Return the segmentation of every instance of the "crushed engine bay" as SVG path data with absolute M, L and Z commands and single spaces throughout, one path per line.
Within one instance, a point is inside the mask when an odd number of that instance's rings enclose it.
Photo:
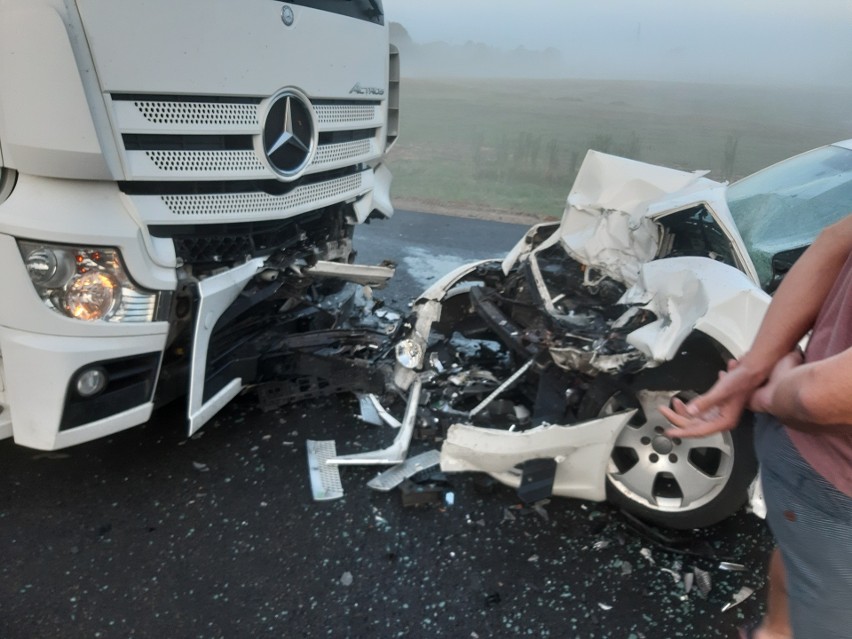
M 649 520 L 677 527 L 697 527 L 722 519 L 741 506 L 756 469 L 746 428 L 702 440 L 671 439 L 663 435 L 668 426 L 657 407 L 677 397 L 687 399 L 710 387 L 727 359 L 744 353 L 758 327 L 769 298 L 738 265 L 735 244 L 728 242 L 729 220 L 717 211 L 721 186 L 697 173 L 687 173 L 590 152 L 570 193 L 562 221 L 533 226 L 504 260 L 486 260 L 460 267 L 439 280 L 413 302 L 407 315 L 376 307 L 358 286 L 298 311 L 312 322 L 293 322 L 264 348 L 261 401 L 266 408 L 319 394 L 352 391 L 368 401 L 397 432 L 388 448 L 347 454 L 346 447 L 317 442 L 308 458 L 313 477 L 322 482 L 330 467 L 358 464 L 405 465 L 412 439 L 440 445 L 440 467 L 445 472 L 480 471 L 514 487 L 528 503 L 552 495 L 612 501 Z M 334 490 L 314 486 L 315 495 L 342 494 L 333 476 Z M 310 328 L 317 318 L 324 318 L 320 329 Z M 405 479 L 407 469 L 393 473 Z

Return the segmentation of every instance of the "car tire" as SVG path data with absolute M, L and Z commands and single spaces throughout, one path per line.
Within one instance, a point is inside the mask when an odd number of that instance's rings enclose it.
M 716 379 L 723 362 L 718 350 L 707 339 L 690 339 L 677 358 L 655 369 L 649 369 L 625 381 L 601 375 L 593 381 L 578 407 L 578 416 L 582 419 L 592 419 L 629 409 L 637 408 L 637 413 L 618 436 L 607 470 L 607 499 L 613 504 L 651 523 L 678 529 L 700 528 L 717 523 L 735 513 L 746 501 L 748 488 L 758 470 L 754 452 L 750 413 L 745 413 L 738 427 L 733 430 L 703 439 L 683 440 L 665 437 L 662 432 L 670 426 L 656 408 L 661 404 L 666 404 L 676 397 L 687 400 L 708 389 Z

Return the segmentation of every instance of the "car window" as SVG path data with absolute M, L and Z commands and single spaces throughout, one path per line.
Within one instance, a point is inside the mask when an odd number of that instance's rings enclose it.
M 842 218 L 852 211 L 852 151 L 841 147 L 827 146 L 774 165 L 730 186 L 727 193 L 728 206 L 750 254 L 755 247 L 772 248 L 774 252 L 810 244 L 822 228 Z

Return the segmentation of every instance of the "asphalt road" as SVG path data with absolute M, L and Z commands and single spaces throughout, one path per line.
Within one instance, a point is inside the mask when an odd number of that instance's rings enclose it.
M 355 467 L 342 469 L 345 498 L 320 504 L 311 499 L 305 452 L 305 439 L 336 439 L 339 453 L 367 450 L 390 443 L 394 432 L 359 422 L 357 404 L 349 396 L 312 402 L 269 413 L 260 412 L 252 395 L 236 400 L 192 439 L 187 438 L 179 405 L 160 411 L 150 423 L 100 441 L 48 454 L 0 442 L 0 462 L 7 478 L 0 495 L 0 638 L 48 637 L 530 637 L 645 639 L 733 637 L 735 625 L 757 617 L 764 595 L 763 570 L 770 544 L 762 523 L 744 512 L 714 528 L 694 533 L 685 549 L 729 557 L 746 565 L 746 572 L 720 571 L 716 560 L 666 551 L 642 537 L 608 506 L 558 498 L 539 511 L 518 508 L 513 491 L 502 487 L 482 493 L 468 474 L 452 478 L 453 504 L 403 508 L 398 492 L 378 493 L 365 486 L 376 470 Z M 402 306 L 447 268 L 474 259 L 500 256 L 523 234 L 523 226 L 401 212 L 392 220 L 358 229 L 359 262 L 396 261 L 400 274 L 382 295 L 389 305 Z M 672 576 L 695 568 L 707 570 L 713 583 L 708 595 L 690 593 Z M 720 610 L 743 585 L 757 593 L 732 611 Z

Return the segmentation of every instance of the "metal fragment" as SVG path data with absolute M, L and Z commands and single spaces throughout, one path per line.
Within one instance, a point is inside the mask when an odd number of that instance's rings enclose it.
M 372 396 L 359 394 L 358 397 L 360 408 L 360 420 L 370 425 L 380 426 L 384 424 L 379 414 L 374 405 L 369 398 Z
M 404 462 L 393 467 L 379 474 L 368 482 L 368 486 L 373 489 L 378 491 L 387 492 L 400 485 L 404 480 L 409 478 L 419 472 L 440 464 L 440 452 L 436 450 L 431 450 L 416 456 L 408 458 Z
M 651 565 L 657 565 L 653 558 L 651 550 L 643 547 L 640 551 L 641 556 L 645 558 Z
M 735 594 L 731 601 L 723 606 L 721 610 L 724 612 L 737 606 L 750 597 L 755 592 L 751 587 L 744 586 Z
M 383 287 L 394 275 L 394 269 L 384 266 L 349 264 L 320 260 L 313 265 L 302 270 L 303 274 L 318 278 L 335 278 L 377 288 Z
M 527 372 L 534 362 L 532 359 L 528 361 L 517 371 L 504 382 L 479 404 L 471 410 L 469 416 L 472 418 L 490 404 L 495 399 Z
M 374 394 L 371 394 L 366 396 L 378 414 L 382 421 L 393 428 L 401 428 L 401 422 L 391 415 L 381 404 L 378 399 Z
M 414 429 L 416 417 L 422 386 L 421 380 L 417 377 L 411 387 L 402 426 L 390 447 L 384 449 L 335 457 L 328 459 L 327 463 L 337 465 L 388 465 L 399 464 L 405 459 Z
M 743 572 L 747 570 L 743 564 L 732 562 L 723 561 L 719 565 L 719 569 L 726 571 L 735 572 Z

